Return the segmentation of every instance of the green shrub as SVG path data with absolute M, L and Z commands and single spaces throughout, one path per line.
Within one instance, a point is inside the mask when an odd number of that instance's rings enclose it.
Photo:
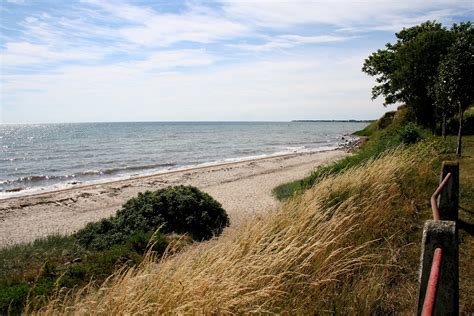
M 405 144 L 413 144 L 417 142 L 422 139 L 421 131 L 417 125 L 413 123 L 408 123 L 401 129 L 400 133 L 401 141 Z
M 0 315 L 6 315 L 10 314 L 15 315 L 20 314 L 23 309 L 30 287 L 27 283 L 11 284 L 0 282 Z
M 161 233 L 169 233 L 188 234 L 195 240 L 206 240 L 220 234 L 225 227 L 229 225 L 229 219 L 227 214 L 220 204 L 207 194 L 192 186 L 172 186 L 152 192 L 147 191 L 127 201 L 115 216 L 88 225 L 76 234 L 78 242 L 86 248 L 98 250 L 105 249 L 113 245 L 126 244 L 129 238 L 138 232 L 150 233 L 159 228 Z

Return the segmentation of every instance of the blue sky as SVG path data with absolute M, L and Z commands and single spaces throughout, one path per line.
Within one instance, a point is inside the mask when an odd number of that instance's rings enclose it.
M 375 1 L 371 0 L 267 1 L 209 1 L 83 0 L 79 1 L 41 0 L 0 0 L 0 108 L 0 123 L 81 122 L 107 121 L 267 120 L 318 119 L 374 119 L 387 110 L 381 100 L 370 101 L 370 90 L 374 80 L 360 71 L 364 58 L 387 42 L 393 42 L 395 32 L 428 20 L 436 20 L 448 26 L 455 22 L 473 20 L 473 0 L 422 0 Z

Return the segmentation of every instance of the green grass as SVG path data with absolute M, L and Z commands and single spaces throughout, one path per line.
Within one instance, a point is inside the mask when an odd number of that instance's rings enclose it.
M 354 132 L 353 135 L 360 136 L 366 136 L 366 137 L 370 136 L 375 132 L 378 130 L 378 121 L 373 121 L 367 126 L 363 129 L 359 131 Z
M 0 250 L 0 314 L 8 314 L 6 313 L 18 314 L 22 311 L 28 296 L 42 295 L 52 291 L 54 282 L 50 278 L 47 273 L 51 266 L 58 266 L 72 260 L 83 253 L 75 246 L 73 238 L 65 236 L 49 236 L 49 237 L 37 240 L 32 243 L 11 246 Z
M 403 140 L 401 136 L 404 126 L 401 122 L 395 122 L 390 126 L 382 130 L 376 131 L 371 127 L 374 121 L 359 134 L 371 135 L 370 139 L 363 144 L 362 147 L 351 155 L 346 157 L 331 164 L 319 167 L 308 176 L 302 179 L 283 184 L 273 189 L 274 195 L 280 200 L 284 200 L 295 194 L 299 194 L 327 176 L 337 174 L 343 171 L 367 161 L 371 159 L 375 159 L 388 149 L 403 145 Z M 426 131 L 421 131 L 423 138 L 428 138 L 430 134 Z
M 99 285 L 117 269 L 126 266 L 138 265 L 143 259 L 152 233 L 146 233 L 140 232 L 131 237 L 126 244 L 113 246 L 103 251 L 93 251 L 85 249 L 78 244 L 74 236 L 51 236 L 26 244 L 20 244 L 0 249 L 0 315 L 9 314 L 20 314 L 28 302 L 32 308 L 43 305 L 52 294 L 61 289 L 71 289 L 84 286 L 92 280 L 95 284 Z M 153 250 L 157 253 L 163 253 L 168 243 L 164 235 L 157 234 L 154 239 L 155 243 Z
M 460 259 L 460 310 L 465 312 L 465 314 L 474 314 L 474 285 L 472 281 L 474 278 L 474 271 L 473 267 L 474 257 L 474 136 L 463 136 L 463 152 L 460 161 L 460 202 L 459 219 Z

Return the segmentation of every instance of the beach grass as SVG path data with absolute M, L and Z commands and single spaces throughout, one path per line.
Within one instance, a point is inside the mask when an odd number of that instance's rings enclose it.
M 182 238 L 175 238 L 163 255 L 135 253 L 135 262 L 130 256 L 130 249 L 120 247 L 97 253 L 86 253 L 75 244 L 70 237 L 53 236 L 30 244 L 14 246 L 0 250 L 1 286 L 0 303 L 9 300 L 6 311 L 51 314 L 66 313 L 87 314 L 176 313 L 285 313 L 378 314 L 411 313 L 416 303 L 417 277 L 419 262 L 421 231 L 425 220 L 431 217 L 429 197 L 438 184 L 441 161 L 454 159 L 455 136 L 445 140 L 427 137 L 418 144 L 405 146 L 393 142 L 396 132 L 386 138 L 376 135 L 382 144 L 373 144 L 375 152 L 332 171 L 321 174 L 313 184 L 288 198 L 278 211 L 250 218 L 247 223 L 217 239 L 188 248 L 180 252 L 174 251 Z M 474 223 L 474 136 L 466 136 L 464 140 L 464 154 L 461 160 L 460 229 L 460 310 L 468 313 L 474 311 L 474 294 L 472 265 L 474 245 L 473 231 Z M 96 281 L 88 282 L 93 274 Z M 29 309 L 23 310 L 26 300 Z
M 317 312 L 343 314 L 387 314 L 412 311 L 416 302 L 416 297 L 421 231 L 424 220 L 430 217 L 429 198 L 438 181 L 440 158 L 448 157 L 451 153 L 444 150 L 445 142 L 425 141 L 413 146 L 396 148 L 337 174 L 327 174 L 313 186 L 301 194 L 292 196 L 278 211 L 254 218 L 231 234 L 226 234 L 218 239 L 198 245 L 182 253 L 161 258 L 150 256 L 138 267 L 118 272 L 98 289 L 90 288 L 53 299 L 40 312 L 47 314 L 74 312 L 79 314 L 102 313 L 108 314 L 157 313 L 279 313 L 302 314 Z
M 387 150 L 403 144 L 403 140 L 401 136 L 405 123 L 402 119 L 398 119 L 386 128 L 375 132 L 374 126 L 376 126 L 378 121 L 373 122 L 360 133 L 371 136 L 369 140 L 362 142 L 360 148 L 355 150 L 353 154 L 342 159 L 327 165 L 318 167 L 307 177 L 277 186 L 272 193 L 280 200 L 285 200 L 295 194 L 300 194 L 328 175 L 337 174 L 371 159 L 375 159 L 381 155 Z M 421 136 L 429 139 L 429 132 L 423 131 Z

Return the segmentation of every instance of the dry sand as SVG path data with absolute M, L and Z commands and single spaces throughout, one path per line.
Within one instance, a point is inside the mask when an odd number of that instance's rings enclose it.
M 317 166 L 340 158 L 348 154 L 341 150 L 288 155 L 186 170 L 93 185 L 78 187 L 60 191 L 0 200 L 0 247 L 17 243 L 27 242 L 51 234 L 68 234 L 82 228 L 86 223 L 113 215 L 123 203 L 141 191 L 154 190 L 170 185 L 194 185 L 208 193 L 221 203 L 229 214 L 233 226 L 238 224 L 243 219 L 256 213 L 270 210 L 278 206 L 277 200 L 272 196 L 271 191 L 276 185 L 301 178 L 311 172 Z

